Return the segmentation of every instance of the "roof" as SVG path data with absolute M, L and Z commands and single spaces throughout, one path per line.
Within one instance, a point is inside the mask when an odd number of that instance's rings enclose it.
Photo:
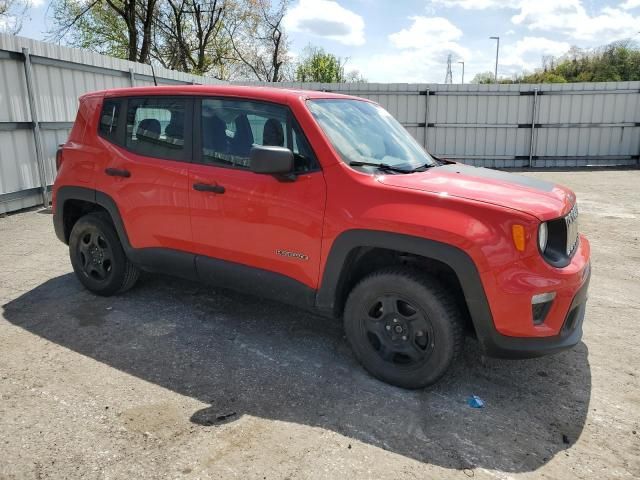
M 85 96 L 137 96 L 160 95 L 173 95 L 222 96 L 239 97 L 270 101 L 281 103 L 287 103 L 292 100 L 302 98 L 357 98 L 336 93 L 310 90 L 301 90 L 259 86 L 213 85 L 177 85 L 175 86 L 160 86 L 136 87 L 112 89 L 89 93 Z

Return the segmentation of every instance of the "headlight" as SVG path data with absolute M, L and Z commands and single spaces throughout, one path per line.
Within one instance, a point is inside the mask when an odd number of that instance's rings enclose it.
M 540 252 L 544 253 L 545 250 L 547 245 L 548 235 L 548 231 L 547 224 L 548 223 L 544 222 L 540 224 L 538 231 L 538 247 L 539 245 Z

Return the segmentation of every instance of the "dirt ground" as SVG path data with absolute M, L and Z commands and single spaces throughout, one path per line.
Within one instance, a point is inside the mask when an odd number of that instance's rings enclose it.
M 592 172 L 551 172 L 528 174 L 570 185 L 579 196 L 581 230 L 590 237 L 593 253 L 593 272 L 583 342 L 572 350 L 544 358 L 522 361 L 483 359 L 473 341 L 467 342 L 464 356 L 442 382 L 424 391 L 405 391 L 374 380 L 356 363 L 343 337 L 341 325 L 283 305 L 166 277 L 146 275 L 135 289 L 120 297 L 100 298 L 85 291 L 72 275 L 66 247 L 55 238 L 49 213 L 33 211 L 0 218 L 0 479 L 82 478 L 99 479 L 180 478 L 302 479 L 549 478 L 640 478 L 640 353 L 638 330 L 640 312 L 640 171 L 596 171 Z M 465 400 L 473 393 L 485 400 L 485 409 L 469 409 Z

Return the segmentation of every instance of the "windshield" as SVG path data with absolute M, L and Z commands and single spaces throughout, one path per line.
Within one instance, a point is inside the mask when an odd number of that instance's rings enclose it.
M 366 101 L 347 99 L 314 99 L 307 102 L 309 109 L 345 163 L 364 162 L 382 164 L 401 169 L 411 170 L 424 166 L 436 165 L 436 163 L 404 128 L 386 110 L 375 104 Z

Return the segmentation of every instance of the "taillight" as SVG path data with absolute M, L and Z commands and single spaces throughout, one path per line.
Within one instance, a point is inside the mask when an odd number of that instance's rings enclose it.
M 62 164 L 63 158 L 63 150 L 62 146 L 59 146 L 56 153 L 56 171 L 59 171 Z

